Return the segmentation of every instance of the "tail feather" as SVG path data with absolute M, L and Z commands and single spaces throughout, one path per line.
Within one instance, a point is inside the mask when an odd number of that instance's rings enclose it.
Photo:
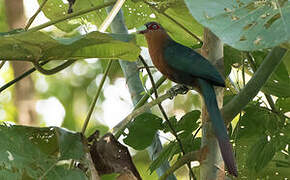
M 229 140 L 228 133 L 227 135 L 227 130 L 220 112 L 217 104 L 215 92 L 213 86 L 207 81 L 202 79 L 198 79 L 198 84 L 199 82 L 201 92 L 203 96 L 211 121 L 219 144 L 221 153 L 227 169 L 229 173 L 237 177 L 238 175 L 237 169 L 233 152 L 232 146 Z

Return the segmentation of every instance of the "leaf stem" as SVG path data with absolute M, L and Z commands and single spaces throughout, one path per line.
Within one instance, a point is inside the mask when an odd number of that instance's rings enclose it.
M 36 67 L 35 69 L 34 67 L 30 69 L 14 79 L 4 85 L 0 88 L 0 93 L 11 86 L 11 85 L 15 84 L 15 83 L 29 75 L 35 71 L 36 71 Z M 50 61 L 45 61 L 43 62 L 42 62 L 38 65 L 43 65 L 49 62 Z
M 104 32 L 109 26 L 112 22 L 112 21 L 115 17 L 121 8 L 125 1 L 123 0 L 118 0 L 117 2 L 115 1 L 111 2 L 105 2 L 104 4 L 103 7 L 109 6 L 111 5 L 116 2 L 112 10 L 111 11 L 101 25 L 100 24 L 99 30 L 100 32 Z M 106 78 L 110 69 L 112 64 L 112 60 L 109 60 L 109 62 L 107 66 L 103 77 L 102 78 L 101 82 L 97 90 L 97 92 L 90 107 L 90 108 L 82 128 L 82 134 L 84 134 L 90 119 L 92 113 L 101 91 Z M 108 5 L 104 6 L 106 4 Z M 91 9 L 93 9 L 92 7 Z M 95 8 L 94 10 L 96 10 Z
M 31 25 L 37 16 L 41 11 L 44 6 L 47 2 L 49 0 L 44 0 L 41 4 L 38 9 L 33 16 L 31 16 L 29 20 L 24 29 L 27 30 L 28 30 L 28 29 Z
M 95 96 L 90 106 L 89 111 L 87 115 L 84 123 L 82 129 L 82 134 L 84 134 L 89 122 L 91 116 L 93 112 L 95 106 L 98 99 L 103 86 L 109 71 L 113 61 L 110 60 L 109 63 L 106 68 L 103 76 L 100 83 Z
M 191 162 L 192 161 L 200 161 L 204 159 L 203 155 L 207 153 L 207 149 L 205 148 L 203 148 L 198 151 L 193 151 L 186 154 L 179 159 L 168 169 L 164 175 L 159 178 L 159 180 L 166 180 L 167 177 L 181 167 L 185 164 L 187 164 Z
M 159 103 L 160 103 L 165 100 L 169 98 L 173 98 L 175 96 L 172 93 L 168 92 L 167 93 L 152 101 L 138 108 L 137 108 L 125 118 L 118 124 L 112 129 L 111 128 L 111 132 L 116 133 L 115 136 L 117 138 L 119 138 L 121 134 L 122 134 L 128 123 L 132 121 L 132 119 L 133 119 L 139 115 L 145 112 L 150 108 Z
M 6 61 L 4 60 L 2 61 L 1 61 L 0 65 L 0 69 L 3 67 Z
M 71 14 L 67 14 L 66 16 L 53 20 L 43 24 L 30 29 L 26 32 L 34 32 L 42 29 L 47 27 L 58 23 L 75 17 L 88 13 L 92 11 L 93 11 L 104 8 L 108 6 L 112 5 L 117 1 L 109 1 L 111 2 L 107 2 L 101 5 L 100 5 L 86 9 L 82 10 L 79 11 Z
M 35 68 L 36 69 L 43 74 L 47 75 L 51 75 L 57 73 L 62 70 L 66 68 L 75 62 L 75 60 L 67 60 L 67 61 L 60 65 L 54 68 L 47 70 L 49 69 L 44 69 L 39 63 L 34 61 L 32 62 Z

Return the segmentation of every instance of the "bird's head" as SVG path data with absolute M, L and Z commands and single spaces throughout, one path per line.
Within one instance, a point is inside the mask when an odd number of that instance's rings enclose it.
M 163 27 L 159 24 L 155 22 L 149 22 L 145 24 L 145 29 L 138 32 L 140 34 L 152 33 L 157 32 L 164 31 Z
M 138 31 L 139 34 L 144 34 L 146 38 L 148 44 L 154 43 L 155 44 L 159 42 L 161 43 L 170 38 L 163 27 L 159 24 L 155 22 L 150 22 L 146 23 L 142 30 Z

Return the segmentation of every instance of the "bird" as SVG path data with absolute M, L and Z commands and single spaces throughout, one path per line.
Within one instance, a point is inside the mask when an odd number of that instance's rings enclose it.
M 222 157 L 229 174 L 237 177 L 238 174 L 232 147 L 229 138 L 225 124 L 217 104 L 216 95 L 214 90 L 214 86 L 225 87 L 225 82 L 222 76 L 212 64 L 204 57 L 190 48 L 174 41 L 167 33 L 165 29 L 157 22 L 149 22 L 145 24 L 146 28 L 137 32 L 144 35 L 148 45 L 149 54 L 154 65 L 165 77 L 176 83 L 192 87 L 198 91 L 202 96 L 208 112 L 220 149 Z

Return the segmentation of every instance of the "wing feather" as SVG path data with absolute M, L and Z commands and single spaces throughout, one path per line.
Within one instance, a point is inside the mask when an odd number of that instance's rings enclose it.
M 224 80 L 220 74 L 216 69 L 209 61 L 199 54 L 193 50 L 187 47 L 173 41 L 170 41 L 167 45 L 164 51 L 164 55 L 165 59 L 170 67 L 179 71 L 188 73 L 194 77 L 196 77 L 204 79 L 209 81 L 213 84 L 219 86 L 225 86 L 225 84 Z

